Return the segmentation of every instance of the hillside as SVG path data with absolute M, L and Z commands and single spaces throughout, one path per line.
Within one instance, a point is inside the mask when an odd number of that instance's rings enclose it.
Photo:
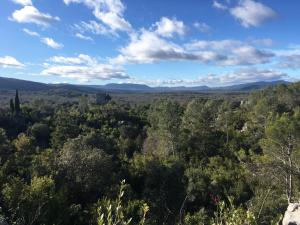
M 10 78 L 8 78 L 0 77 L 0 89 L 5 90 L 14 90 L 16 89 L 28 91 L 36 91 L 47 90 L 51 89 L 51 86 L 47 85 L 47 84 L 29 81 Z
M 112 83 L 104 85 L 84 85 L 62 84 L 48 84 L 16 79 L 0 77 L 0 90 L 13 90 L 18 89 L 24 91 L 34 91 L 57 90 L 80 91 L 85 92 L 94 93 L 100 90 L 108 92 L 138 92 L 149 93 L 172 92 L 247 92 L 262 89 L 279 84 L 286 84 L 290 82 L 281 80 L 268 82 L 264 81 L 227 86 L 219 87 L 198 86 L 188 87 L 184 86 L 172 87 L 168 87 L 164 86 L 160 87 L 151 87 L 143 84 L 139 84 L 123 83 L 122 84 Z

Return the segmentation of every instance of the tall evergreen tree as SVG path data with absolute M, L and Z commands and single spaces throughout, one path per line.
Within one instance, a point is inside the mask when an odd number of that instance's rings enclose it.
M 19 97 L 18 90 L 16 90 L 15 101 L 15 111 L 17 114 L 21 111 L 20 106 L 20 102 Z

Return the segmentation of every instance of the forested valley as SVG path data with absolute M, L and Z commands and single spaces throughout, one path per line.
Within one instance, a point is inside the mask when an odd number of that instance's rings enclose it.
M 288 203 L 298 201 L 300 196 L 300 83 L 287 85 L 283 84 L 251 93 L 241 101 L 229 99 L 196 98 L 186 103 L 179 102 L 171 98 L 165 98 L 146 104 L 119 103 L 111 100 L 102 104 L 91 103 L 85 95 L 80 98 L 79 103 L 51 105 L 41 99 L 30 103 L 22 104 L 22 94 L 16 93 L 16 98 L 11 100 L 10 107 L 0 107 L 0 218 L 1 224 L 29 225 L 133 225 L 141 224 L 150 225 L 264 225 L 277 224 L 281 219 Z

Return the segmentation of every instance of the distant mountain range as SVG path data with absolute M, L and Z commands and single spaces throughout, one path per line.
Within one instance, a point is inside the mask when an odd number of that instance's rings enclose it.
M 13 90 L 17 89 L 21 91 L 36 91 L 59 90 L 73 90 L 93 93 L 101 91 L 110 92 L 139 92 L 148 93 L 171 92 L 231 92 L 247 92 L 266 88 L 267 87 L 276 85 L 281 84 L 288 84 L 289 82 L 281 80 L 273 81 L 268 82 L 264 81 L 234 85 L 229 86 L 217 87 L 200 86 L 188 87 L 184 86 L 172 87 L 152 87 L 142 84 L 138 84 L 124 83 L 122 84 L 112 83 L 104 85 L 84 85 L 62 84 L 48 84 L 17 79 L 0 77 L 0 90 Z

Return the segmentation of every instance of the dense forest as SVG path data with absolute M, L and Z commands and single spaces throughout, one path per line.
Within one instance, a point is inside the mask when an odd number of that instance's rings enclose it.
M 294 202 L 300 198 L 300 83 L 288 85 L 283 84 L 250 94 L 242 100 L 198 97 L 188 102 L 179 102 L 171 98 L 163 98 L 147 104 L 129 104 L 112 101 L 98 102 L 90 102 L 87 96 L 82 96 L 78 103 L 73 103 L 53 105 L 42 99 L 29 103 L 22 102 L 22 97 L 17 91 L 15 98 L 0 108 L 0 220 L 3 224 L 28 225 L 123 225 L 127 224 L 164 225 L 226 225 L 259 224 L 263 225 L 278 224 L 289 202 Z

